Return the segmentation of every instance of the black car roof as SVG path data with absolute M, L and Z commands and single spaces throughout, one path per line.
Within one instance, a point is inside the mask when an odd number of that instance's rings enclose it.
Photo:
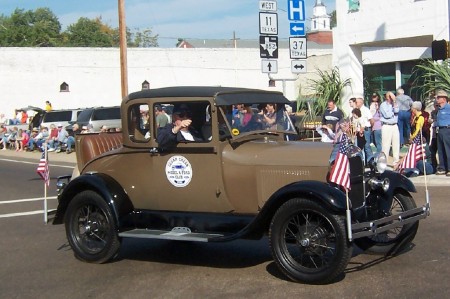
M 285 98 L 281 92 L 255 89 L 232 87 L 208 86 L 181 86 L 177 87 L 170 87 L 144 90 L 132 93 L 124 101 L 128 102 L 128 101 L 142 98 L 187 97 L 215 97 L 217 105 L 228 105 L 242 103 L 281 103 L 288 104 L 291 102 L 286 98 Z

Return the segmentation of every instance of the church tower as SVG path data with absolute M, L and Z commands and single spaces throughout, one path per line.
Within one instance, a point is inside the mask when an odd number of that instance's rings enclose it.
M 322 0 L 316 0 L 315 4 L 313 8 L 313 15 L 311 19 L 311 27 L 310 27 L 312 32 L 319 31 L 329 31 L 331 30 L 330 23 L 331 16 L 327 14 L 326 10 L 326 6 L 324 5 Z

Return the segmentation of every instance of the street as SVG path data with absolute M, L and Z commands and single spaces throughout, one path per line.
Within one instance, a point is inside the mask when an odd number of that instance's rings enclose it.
M 101 265 L 84 263 L 75 259 L 66 239 L 64 225 L 44 224 L 42 211 L 43 205 L 44 183 L 36 173 L 37 160 L 27 159 L 9 159 L 0 159 L 0 184 L 2 195 L 0 202 L 0 253 L 0 298 L 181 298 L 284 298 L 294 296 L 321 298 L 445 298 L 450 296 L 448 281 L 450 274 L 450 231 L 450 202 L 448 198 L 448 187 L 433 186 L 429 188 L 431 200 L 431 216 L 422 221 L 412 247 L 393 258 L 385 259 L 380 256 L 361 253 L 357 248 L 343 276 L 330 285 L 306 285 L 289 282 L 278 270 L 272 259 L 267 238 L 257 241 L 242 240 L 221 244 L 148 240 L 123 239 L 119 257 L 113 262 Z M 53 160 L 50 169 L 52 184 L 48 191 L 49 208 L 54 209 L 56 205 L 55 177 L 71 173 L 74 163 Z M 425 188 L 421 185 L 414 196 L 418 205 L 424 204 Z

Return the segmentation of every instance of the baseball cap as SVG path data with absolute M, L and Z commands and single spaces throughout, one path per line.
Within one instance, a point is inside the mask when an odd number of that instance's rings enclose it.
M 58 122 L 57 127 L 63 127 L 63 126 L 60 122 L 59 124 Z

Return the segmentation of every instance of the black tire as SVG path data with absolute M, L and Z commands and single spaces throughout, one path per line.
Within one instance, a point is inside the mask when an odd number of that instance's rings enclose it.
M 120 240 L 118 236 L 116 223 L 112 214 L 111 210 L 99 194 L 93 191 L 83 191 L 74 197 L 69 205 L 65 215 L 65 225 L 67 238 L 76 258 L 83 261 L 93 263 L 105 263 L 117 255 L 120 245 Z
M 410 244 L 416 235 L 419 225 L 419 221 L 417 221 L 387 231 L 374 236 L 361 238 L 355 240 L 355 244 L 362 249 L 367 251 L 368 253 L 381 254 L 386 254 L 395 253 L 392 251 L 398 252 Z M 394 215 L 417 207 L 414 200 L 411 196 L 397 193 L 394 196 L 392 204 L 390 208 L 390 215 Z
M 296 198 L 285 202 L 276 212 L 271 222 L 269 236 L 271 250 L 274 260 L 282 272 L 290 279 L 297 282 L 320 284 L 329 283 L 344 271 L 351 257 L 352 247 L 346 235 L 345 217 L 331 213 L 312 200 Z

